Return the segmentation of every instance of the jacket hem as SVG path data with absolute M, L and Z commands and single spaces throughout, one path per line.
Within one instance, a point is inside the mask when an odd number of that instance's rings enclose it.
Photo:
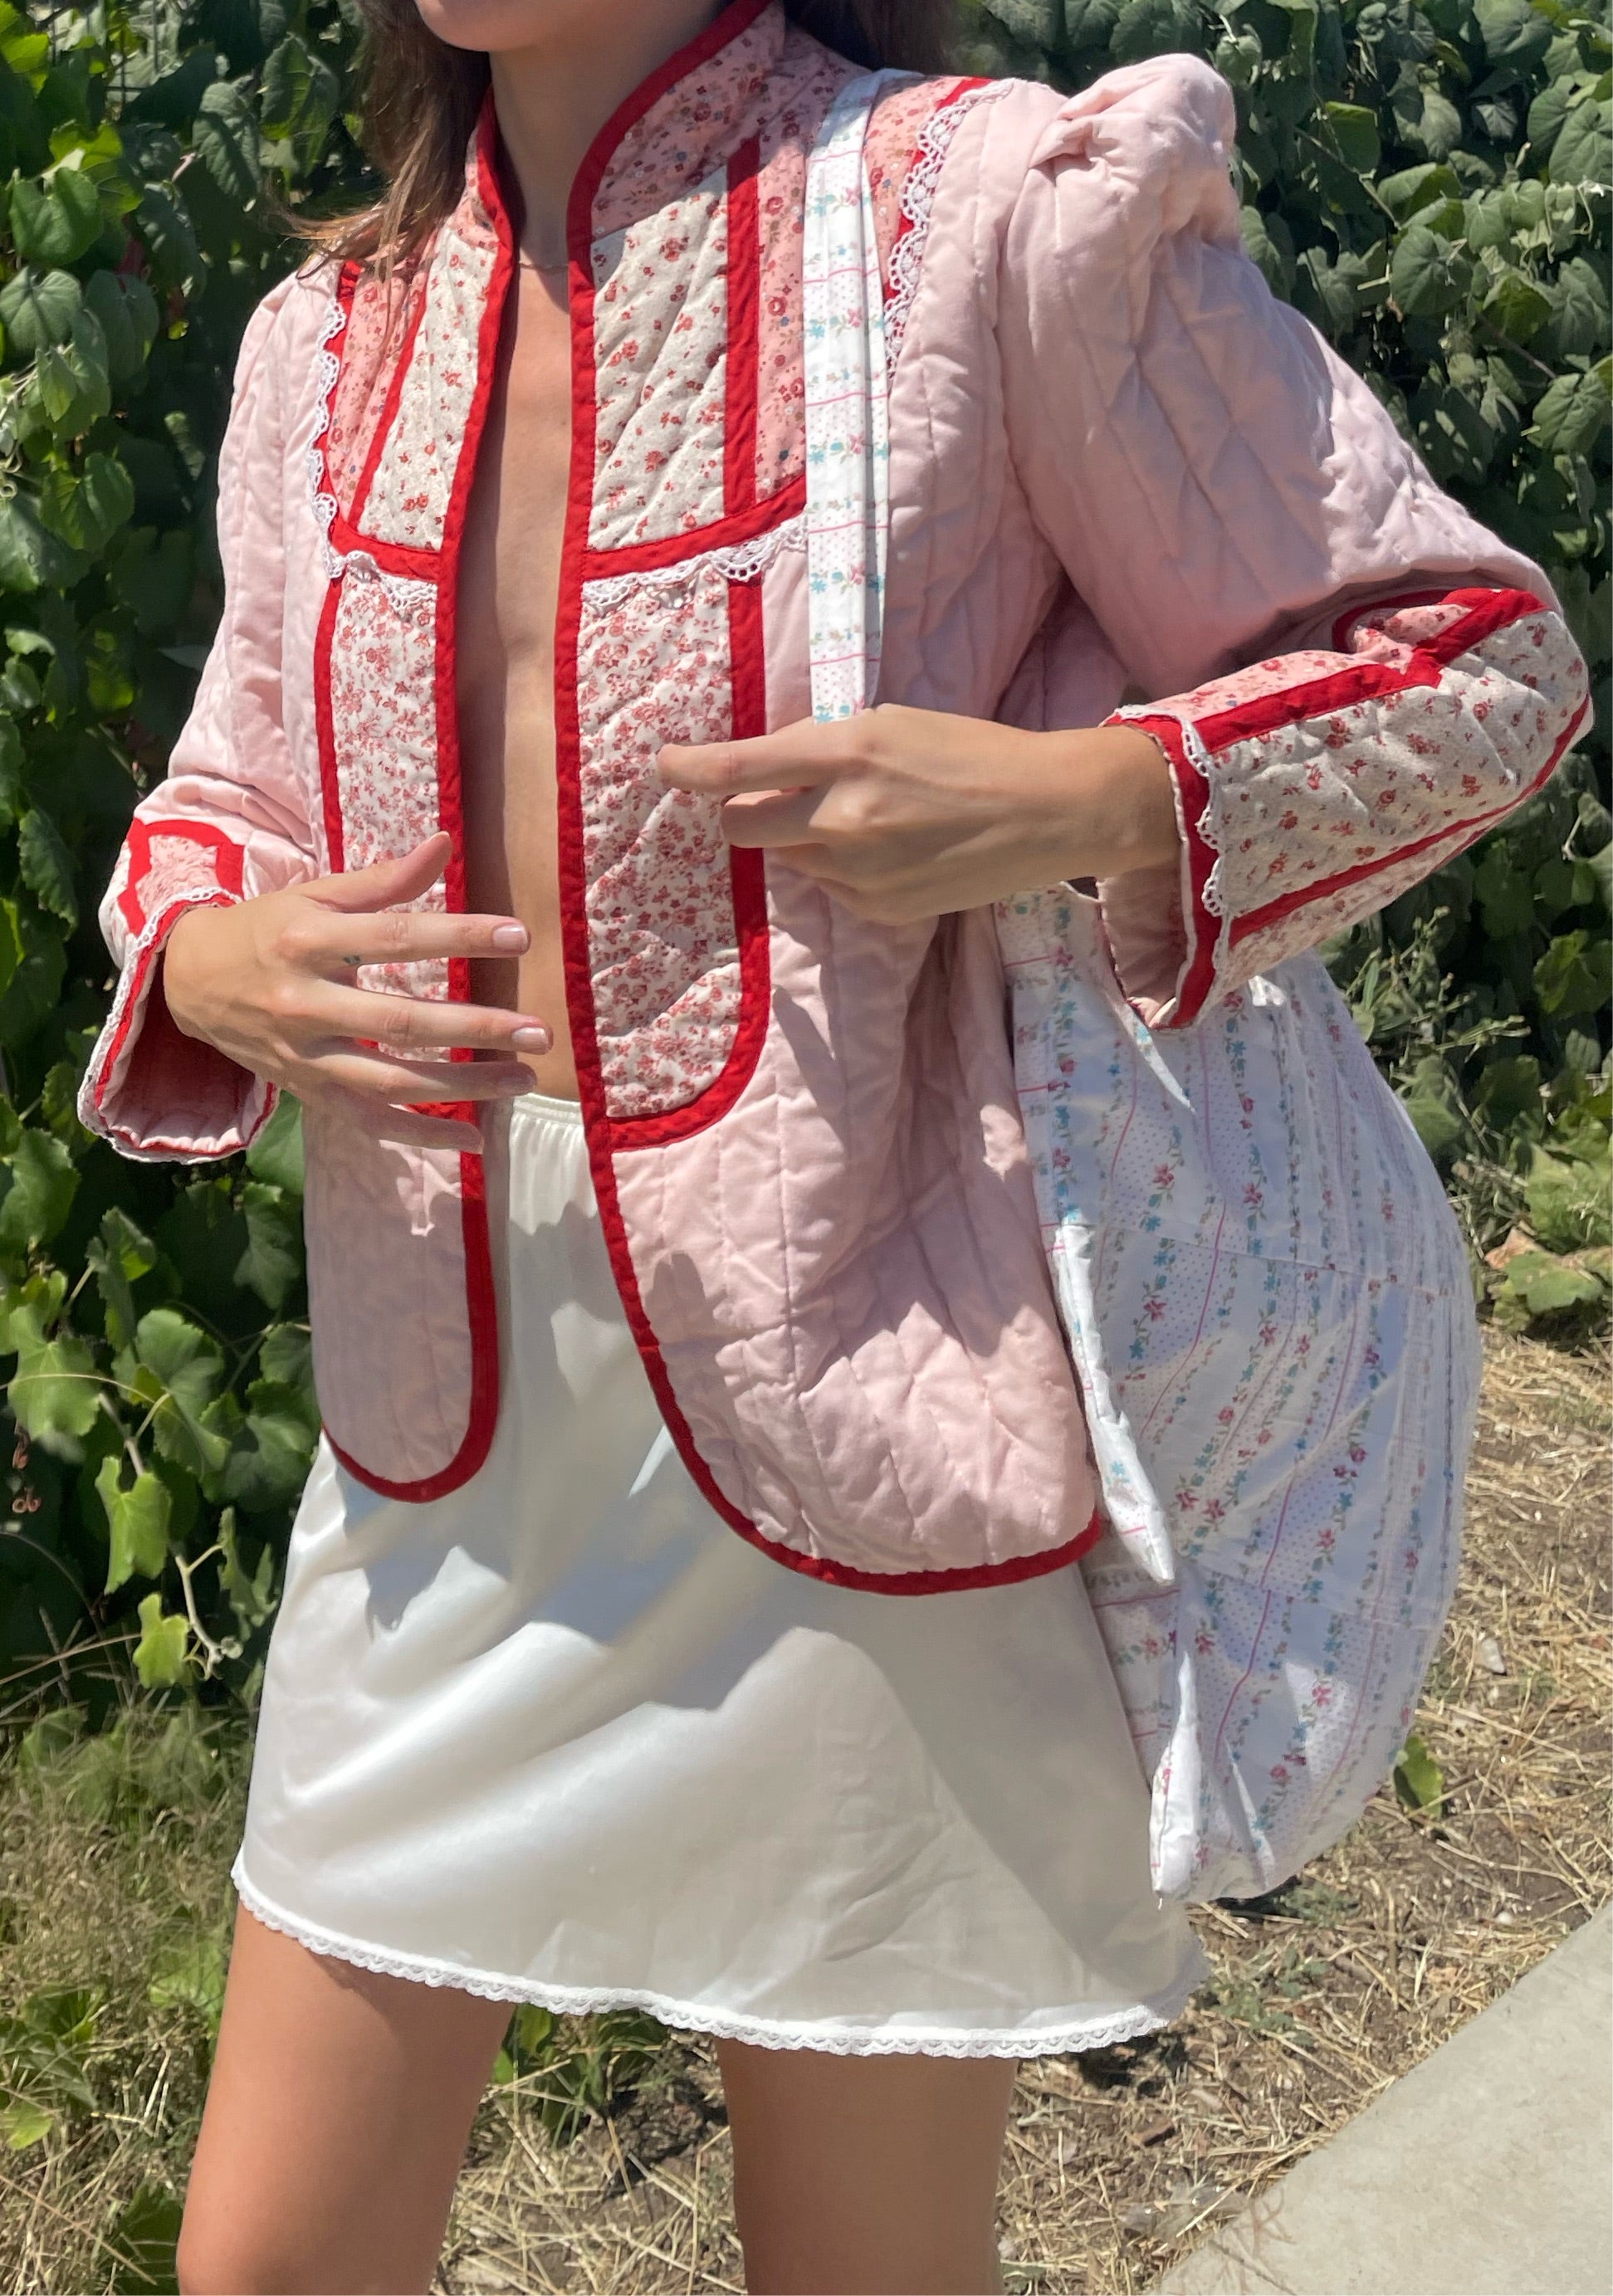
M 1171 1986 L 1141 2002 L 1100 2014 L 1027 2030 L 946 2025 L 859 2027 L 806 2020 L 768 2019 L 683 2000 L 643 1988 L 584 1988 L 513 1976 L 381 1947 L 295 1915 L 266 1896 L 246 1874 L 243 1853 L 238 1853 L 229 1875 L 242 1903 L 256 1920 L 315 1951 L 371 1972 L 430 1986 L 450 1988 L 479 1997 L 545 2007 L 560 2014 L 584 2015 L 624 2009 L 643 2011 L 674 2030 L 774 2049 L 803 2049 L 841 2056 L 908 2054 L 957 2059 L 1043 2056 L 1107 2047 L 1160 2029 L 1176 2019 L 1210 1972 L 1200 1953 Z

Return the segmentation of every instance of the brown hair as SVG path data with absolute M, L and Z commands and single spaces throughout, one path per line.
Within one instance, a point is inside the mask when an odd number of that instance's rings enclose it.
M 384 274 L 416 253 L 461 196 L 465 152 L 489 81 L 487 54 L 442 43 L 422 22 L 413 0 L 356 0 L 364 26 L 361 109 L 365 148 L 387 181 L 381 199 L 360 211 L 322 220 L 295 219 L 300 235 L 328 256 L 373 264 Z M 888 65 L 929 72 L 944 70 L 952 28 L 951 0 L 783 0 L 787 15 L 810 35 L 864 68 Z

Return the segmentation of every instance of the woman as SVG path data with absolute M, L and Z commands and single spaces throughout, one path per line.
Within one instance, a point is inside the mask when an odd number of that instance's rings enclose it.
M 870 60 L 927 65 L 938 28 L 924 0 L 804 23 L 778 0 L 643 0 L 609 13 L 558 0 L 375 0 L 372 122 L 389 192 L 263 304 L 245 338 L 218 487 L 225 618 L 166 785 L 142 805 L 102 914 L 124 980 L 84 1086 L 85 1118 L 135 1155 L 228 1155 L 290 1087 L 305 1109 L 310 1299 L 324 1437 L 297 1524 L 264 1685 L 227 1997 L 180 2249 L 185 2289 L 423 2289 L 432 2275 L 468 2127 L 513 2000 L 577 2010 L 631 2002 L 716 2040 L 734 2136 L 737 2218 L 754 2289 L 969 2291 L 997 2286 L 992 2202 L 1015 2061 L 1150 2030 L 1176 2014 L 1206 1967 L 1180 1907 L 1150 1888 L 1149 1796 L 1077 1560 L 1104 1533 L 1079 1398 L 1055 1314 L 1017 1103 L 994 905 L 1027 888 L 1094 880 L 1123 987 L 1155 1029 L 1183 1029 L 1463 848 L 1546 775 L 1584 718 L 1584 673 L 1539 573 L 1439 496 L 1366 391 L 1264 287 L 1239 249 L 1226 89 L 1182 57 L 1118 73 L 1084 95 L 929 76 L 884 86 L 866 129 L 889 366 L 891 543 L 878 710 L 808 725 L 802 250 L 808 157 L 842 89 Z

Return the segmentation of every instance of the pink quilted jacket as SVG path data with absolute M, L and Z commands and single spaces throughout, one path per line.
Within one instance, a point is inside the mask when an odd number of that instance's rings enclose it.
M 849 64 L 787 24 L 778 0 L 740 0 L 642 86 L 597 137 L 571 195 L 574 435 L 555 664 L 568 998 L 597 1200 L 623 1300 L 669 1427 L 699 1483 L 734 1529 L 794 1569 L 898 1594 L 982 1585 L 1057 1569 L 1098 1536 L 1096 1479 L 1044 1258 L 1005 1025 L 1004 967 L 990 909 L 897 930 L 861 922 L 785 865 L 725 848 L 715 803 L 660 787 L 658 746 L 753 733 L 808 716 L 800 275 L 806 155 Z M 1176 766 L 1182 868 L 1101 888 L 1120 978 L 1156 1027 L 1190 1029 L 1208 1004 L 1427 873 L 1539 784 L 1587 718 L 1585 673 L 1541 574 L 1440 494 L 1366 388 L 1266 286 L 1240 248 L 1229 90 L 1200 62 L 1173 56 L 1116 73 L 1072 100 L 1034 84 L 925 79 L 885 93 L 870 131 L 890 352 L 891 537 L 880 698 L 1033 726 L 1091 724 L 1140 696 Z M 397 852 L 461 816 L 454 679 L 456 561 L 514 250 L 491 114 L 470 153 L 463 201 L 400 290 L 315 268 L 277 286 L 247 330 L 219 477 L 226 610 L 168 781 L 140 806 L 102 915 L 123 978 L 82 1092 L 84 1119 L 131 1155 L 208 1159 L 234 1152 L 266 1119 L 274 1089 L 176 1032 L 161 1000 L 161 948 L 178 914 Z M 498 1411 L 497 1160 L 382 1144 L 308 1115 L 307 1226 L 316 1380 L 329 1438 L 351 1470 L 380 1491 L 423 1501 L 476 1473 Z M 463 998 L 465 967 L 450 963 L 369 981 Z M 435 898 L 463 904 L 456 863 Z

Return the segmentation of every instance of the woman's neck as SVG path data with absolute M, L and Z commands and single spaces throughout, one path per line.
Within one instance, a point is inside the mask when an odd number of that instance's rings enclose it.
M 662 62 L 700 32 L 719 13 L 723 0 L 632 0 L 632 4 L 558 10 L 553 37 L 542 45 L 494 52 L 489 58 L 494 98 L 503 145 L 520 194 L 523 217 L 520 242 L 530 260 L 542 268 L 565 264 L 567 202 L 575 175 L 595 135 L 621 102 Z

